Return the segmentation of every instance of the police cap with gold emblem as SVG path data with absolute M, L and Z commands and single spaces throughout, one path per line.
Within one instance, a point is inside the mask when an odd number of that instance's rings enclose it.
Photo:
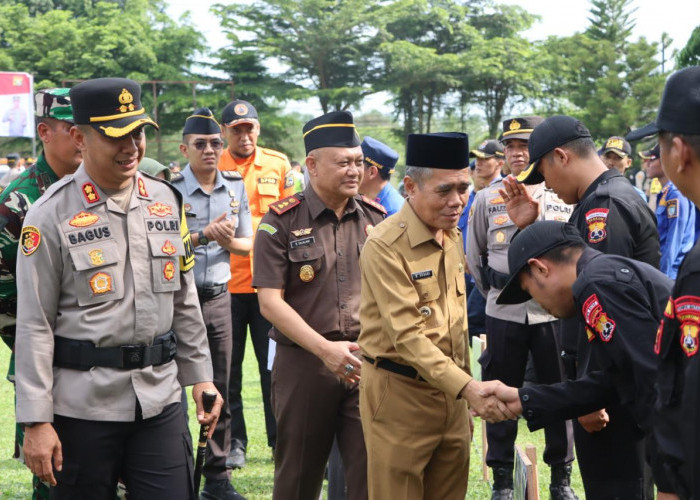
M 528 142 L 530 165 L 516 177 L 518 181 L 528 185 L 539 184 L 546 181 L 538 169 L 539 162 L 549 152 L 574 140 L 582 138 L 591 138 L 591 133 L 582 122 L 574 118 L 563 115 L 557 115 L 548 118 L 538 125 L 532 133 Z
M 631 155 L 631 147 L 628 141 L 621 137 L 617 136 L 613 136 L 608 138 L 603 146 L 600 151 L 600 154 L 603 155 L 607 154 L 608 152 L 612 152 L 621 158 L 625 158 Z
M 382 178 L 388 178 L 390 174 L 394 172 L 394 168 L 399 158 L 399 154 L 387 145 L 369 136 L 365 136 L 361 144 L 364 157 L 364 161 L 370 165 L 375 166 L 379 171 Z
M 158 128 L 157 124 L 149 117 L 141 103 L 141 86 L 133 80 L 122 78 L 98 78 L 83 82 L 70 89 L 70 98 L 73 111 L 74 123 L 81 125 L 90 125 L 106 137 L 119 138 L 129 134 L 140 126 L 151 125 Z
M 499 138 L 502 143 L 511 139 L 517 139 L 528 140 L 535 127 L 545 120 L 539 116 L 525 116 L 512 118 L 503 121 L 503 128 L 501 136 Z
M 470 158 L 474 157 L 479 158 L 489 158 L 493 157 L 500 158 L 504 158 L 503 145 L 497 140 L 485 140 L 479 145 L 477 149 L 470 151 L 469 156 Z
M 212 112 L 209 108 L 204 107 L 198 109 L 190 116 L 186 120 L 182 135 L 193 134 L 211 135 L 213 134 L 221 134 L 221 128 L 219 124 L 216 120 Z
M 39 90 L 35 95 L 35 104 L 36 116 L 40 118 L 51 118 L 68 122 L 73 123 L 73 113 L 69 96 L 70 88 L 51 88 Z
M 225 106 L 222 112 L 222 123 L 227 127 L 233 127 L 237 125 L 246 123 L 254 125 L 258 123 L 258 115 L 254 106 L 249 102 L 242 100 L 234 100 Z
M 347 111 L 334 111 L 315 118 L 311 120 L 304 125 L 302 130 L 306 153 L 319 148 L 328 147 L 344 147 L 349 148 L 360 146 L 360 140 L 353 121 L 353 117 L 351 113 Z
M 406 143 L 406 165 L 413 167 L 436 168 L 447 170 L 460 170 L 469 166 L 469 136 L 460 132 L 438 132 L 431 134 L 409 134 Z

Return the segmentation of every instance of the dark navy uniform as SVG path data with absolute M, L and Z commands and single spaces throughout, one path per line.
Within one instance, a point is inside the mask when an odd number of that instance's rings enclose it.
M 664 274 L 649 265 L 619 256 L 607 255 L 586 248 L 576 264 L 577 277 L 572 289 L 577 312 L 576 321 L 585 330 L 584 341 L 588 343 L 597 367 L 577 380 L 548 386 L 536 384 L 519 390 L 523 408 L 523 415 L 528 421 L 529 429 L 535 430 L 556 421 L 572 418 L 617 403 L 631 415 L 633 427 L 641 434 L 651 436 L 652 418 L 657 361 L 653 348 L 658 324 L 664 316 L 664 307 L 673 283 Z M 587 491 L 587 498 L 640 498 L 634 491 L 598 492 L 593 496 Z M 601 455 L 597 457 L 598 464 L 607 464 L 615 473 L 626 464 L 613 461 L 618 457 Z M 664 477 L 663 469 L 655 463 L 654 474 L 661 491 L 672 491 Z M 651 458 L 658 458 L 658 454 L 650 453 Z M 654 449 L 653 444 L 648 442 L 650 451 Z M 609 424 L 615 423 L 612 415 Z
M 655 417 L 655 436 L 664 459 L 668 462 L 668 472 L 676 487 L 676 491 L 681 498 L 700 498 L 700 433 L 698 429 L 700 418 L 700 390 L 692 383 L 700 378 L 700 358 L 698 354 L 698 333 L 700 329 L 700 245 L 695 244 L 682 263 L 657 336 L 655 348 L 659 356 L 657 387 L 657 413 Z
M 658 267 L 660 257 L 659 242 L 655 216 L 626 179 L 618 171 L 608 170 L 599 176 L 588 188 L 574 210 L 570 219 L 590 247 L 605 253 L 625 256 Z M 606 407 L 611 422 L 601 431 L 589 434 L 574 420 L 574 432 L 579 466 L 588 498 L 646 498 L 643 493 L 649 490 L 650 483 L 648 475 L 645 488 L 640 480 L 645 474 L 645 464 L 643 450 L 643 433 L 637 429 L 632 415 L 624 406 L 614 403 Z M 582 375 L 598 368 L 597 359 L 591 357 L 591 350 L 580 325 L 569 320 L 563 320 L 562 341 L 563 354 L 570 378 Z

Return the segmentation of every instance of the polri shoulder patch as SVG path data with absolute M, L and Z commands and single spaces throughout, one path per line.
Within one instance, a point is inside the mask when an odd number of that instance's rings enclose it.
M 273 203 L 269 205 L 270 209 L 274 211 L 278 216 L 288 211 L 297 206 L 302 202 L 294 196 L 291 196 Z
M 38 248 L 41 242 L 41 235 L 39 229 L 34 226 L 23 226 L 20 239 L 21 245 L 21 249 L 22 253 L 26 256 L 32 255 Z
M 361 199 L 365 204 L 369 205 L 384 214 L 387 214 L 385 207 L 378 202 L 367 197 L 363 195 L 362 194 Z
M 221 174 L 224 178 L 232 180 L 242 180 L 242 176 L 240 172 L 236 171 L 221 171 Z

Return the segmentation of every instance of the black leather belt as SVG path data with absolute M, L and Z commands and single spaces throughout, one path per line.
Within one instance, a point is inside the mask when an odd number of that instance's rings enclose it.
M 172 330 L 155 338 L 152 345 L 140 344 L 133 344 L 111 347 L 96 347 L 92 342 L 69 339 L 58 336 L 54 336 L 54 356 L 53 365 L 59 367 L 86 371 L 96 366 L 107 367 L 127 370 L 165 364 L 172 360 L 176 353 L 176 339 L 175 334 Z
M 379 368 L 417 380 L 422 381 L 426 381 L 423 377 L 418 374 L 417 370 L 410 366 L 397 363 L 387 359 L 382 359 L 376 360 L 363 355 L 364 359 L 371 364 Z
M 197 287 L 198 296 L 203 299 L 207 299 L 212 298 L 218 296 L 227 291 L 228 285 L 227 283 L 223 283 L 225 284 L 215 285 L 211 287 Z

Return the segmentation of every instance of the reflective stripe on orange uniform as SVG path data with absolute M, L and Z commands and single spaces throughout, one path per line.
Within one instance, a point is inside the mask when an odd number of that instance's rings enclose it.
M 286 156 L 279 152 L 265 148 L 257 147 L 255 153 L 249 157 L 244 159 L 233 158 L 228 148 L 223 152 L 218 165 L 219 170 L 240 172 L 244 179 L 251 215 L 254 236 L 262 217 L 268 212 L 270 204 L 294 193 L 294 182 L 289 162 Z M 254 293 L 252 286 L 252 251 L 249 256 L 243 256 L 231 255 L 231 278 L 228 289 L 230 293 Z

